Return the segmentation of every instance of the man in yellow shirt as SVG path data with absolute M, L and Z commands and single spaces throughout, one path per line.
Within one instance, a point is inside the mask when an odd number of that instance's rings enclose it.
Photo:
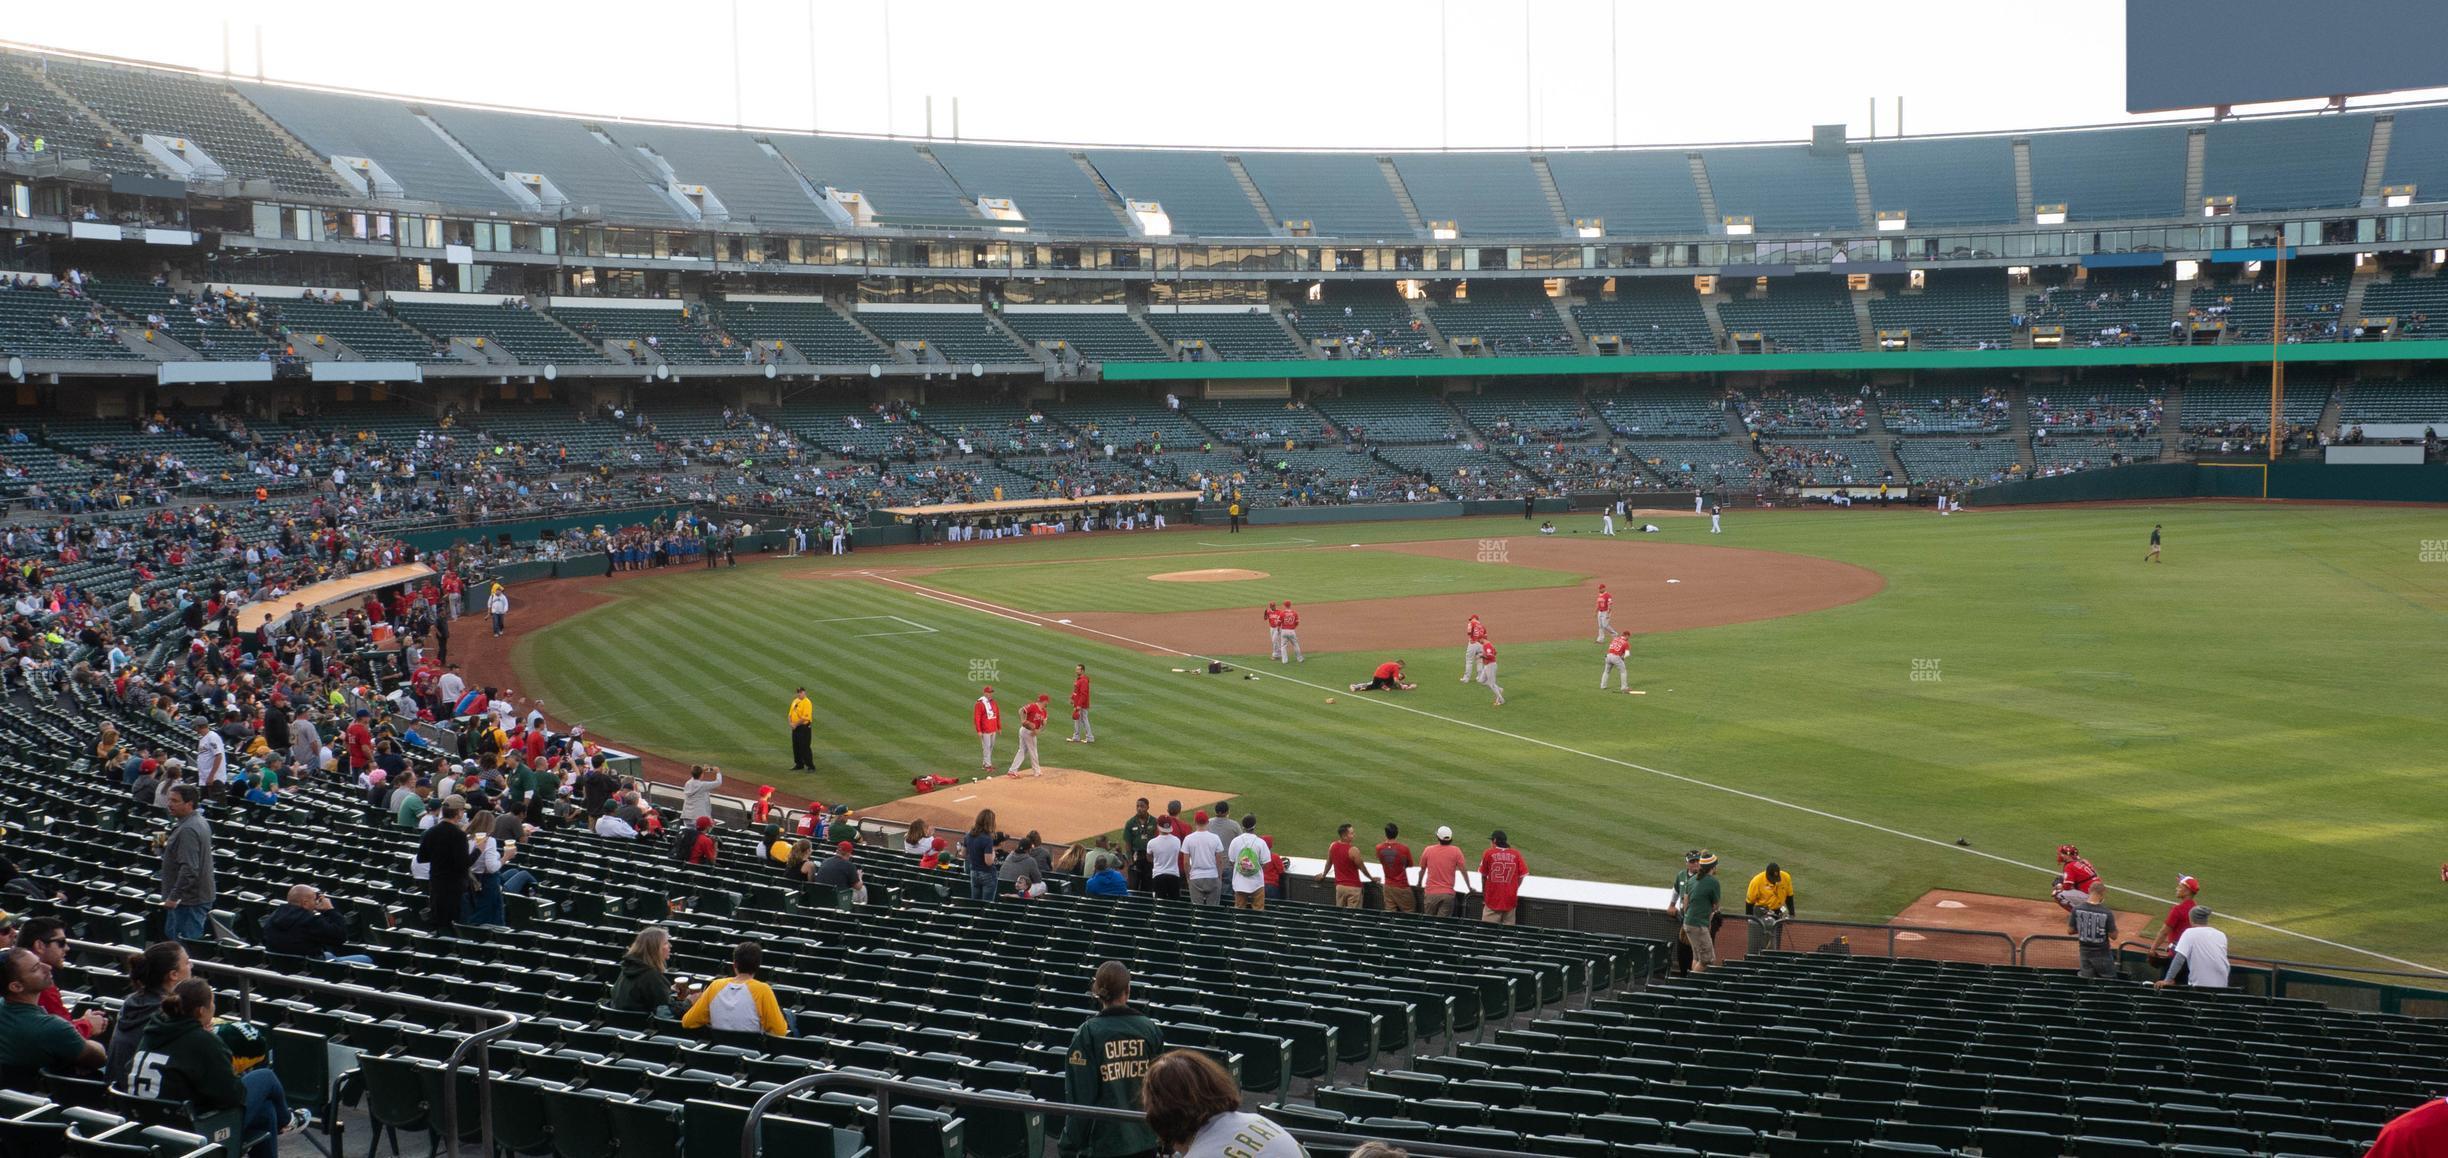
M 812 753 L 812 704 L 804 687 L 798 688 L 788 708 L 788 717 L 791 728 L 794 763 L 791 770 L 815 770 Z
M 1778 864 L 1771 862 L 1749 882 L 1746 893 L 1746 912 L 1753 917 L 1779 915 L 1790 920 L 1795 914 L 1793 877 L 1783 872 Z
M 681 1018 L 684 1029 L 712 1028 L 730 1032 L 760 1032 L 787 1037 L 791 1030 L 769 985 L 754 977 L 761 968 L 761 946 L 756 941 L 745 941 L 736 946 L 733 955 L 734 977 L 710 983 Z

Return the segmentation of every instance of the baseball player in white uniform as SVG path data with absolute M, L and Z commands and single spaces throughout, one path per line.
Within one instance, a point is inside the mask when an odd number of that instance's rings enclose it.
M 1609 537 L 1614 537 L 1616 533 L 1615 522 L 1615 515 L 1611 507 L 1602 516 L 1602 535 Z
M 1618 632 L 1608 646 L 1599 686 L 1600 691 L 1606 691 L 1610 674 L 1620 676 L 1618 681 L 1623 691 L 1630 692 L 1627 659 L 1630 644 L 1628 633 Z
M 1494 696 L 1494 706 L 1502 706 L 1505 702 L 1503 690 L 1497 681 L 1497 653 L 1491 642 L 1482 639 L 1480 646 L 1480 665 L 1478 682 L 1490 689 Z
M 1705 513 L 1705 502 L 1702 493 L 1695 490 L 1695 514 Z
M 1712 534 L 1721 533 L 1721 513 L 1719 508 L 1712 506 L 1709 510 Z
M 1466 625 L 1466 648 L 1465 673 L 1460 682 L 1469 683 L 1477 679 L 1480 666 L 1480 646 L 1487 638 L 1487 631 L 1478 616 L 1473 612 Z
M 1611 620 L 1611 609 L 1613 597 L 1604 584 L 1600 583 L 1596 599 L 1596 609 L 1598 633 L 1594 642 L 1606 642 L 1613 630 Z

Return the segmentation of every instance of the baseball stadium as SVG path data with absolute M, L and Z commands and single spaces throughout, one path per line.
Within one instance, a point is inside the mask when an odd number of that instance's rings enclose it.
M 2396 0 L 2347 6 L 2390 47 L 2268 41 L 2310 6 L 2251 0 L 2217 13 L 2135 0 L 2060 82 L 1912 89 L 1929 133 L 1808 63 L 1712 101 L 1618 60 L 1679 20 L 1615 0 L 1358 6 L 1317 20 L 1383 31 L 1434 74 L 1395 101 L 1347 77 L 1236 108 L 1073 75 L 1035 75 L 1026 99 L 943 79 L 1005 13 L 956 0 L 831 7 L 739 0 L 672 42 L 709 48 L 694 95 L 581 75 L 660 68 L 639 44 L 489 44 L 418 83 L 335 83 L 332 48 L 266 3 L 170 17 L 133 44 L 48 16 L 0 43 L 0 782 L 0 1154 L 148 1158 L 464 1153 L 529 1158 L 1716 1155 L 1780 1158 L 2403 1158 L 2448 1155 L 2448 803 L 2437 769 L 2448 677 L 2448 366 L 2448 127 L 2447 13 Z M 1050 53 L 1216 33 L 1228 14 L 1195 4 L 1159 13 L 1049 11 L 1011 42 Z M 1995 29 L 1998 16 L 1902 2 L 1895 17 Z

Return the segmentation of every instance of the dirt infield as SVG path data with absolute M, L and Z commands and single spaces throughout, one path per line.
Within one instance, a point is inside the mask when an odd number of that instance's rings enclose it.
M 994 808 L 1000 816 L 1025 817 L 1045 841 L 1058 844 L 1076 843 L 1119 830 L 1134 812 L 1137 798 L 1147 797 L 1160 815 L 1168 801 L 1181 800 L 1187 812 L 1235 798 L 1230 794 L 1194 788 L 1131 781 L 1082 770 L 1047 766 L 1045 776 L 994 776 L 899 799 L 858 810 L 861 818 L 900 824 L 923 818 L 931 827 L 953 833 L 966 832 L 981 809 Z
M 1595 588 L 1604 581 L 1616 596 L 1614 622 L 1619 629 L 1644 634 L 1753 621 L 1822 610 L 1868 598 L 1884 588 L 1877 572 L 1827 559 L 1756 550 L 1589 537 L 1549 538 L 1532 535 L 1501 540 L 1443 540 L 1363 546 L 1400 567 L 1400 556 L 1476 561 L 1488 566 L 1518 565 L 1594 576 L 1571 587 L 1303 604 L 1301 643 L 1305 652 L 1417 650 L 1461 643 L 1462 625 L 1472 613 L 1480 614 L 1495 643 L 1595 639 Z M 1253 609 L 1159 613 L 1049 612 L 1088 628 L 1200 654 L 1255 652 L 1264 644 L 1264 629 Z
M 2050 900 L 1933 889 L 1908 905 L 1893 918 L 1894 924 L 1936 929 L 1999 931 L 2019 942 L 2034 936 L 2064 937 L 2068 934 L 2066 913 Z M 2036 967 L 2073 969 L 2079 964 L 2075 945 L 2070 941 L 2033 941 L 2026 945 L 2025 962 Z M 2116 910 L 2118 940 L 2148 943 L 2158 930 L 2165 915 Z M 1898 933 L 1898 938 L 1914 937 L 1923 941 L 1950 940 L 1941 934 Z
M 1161 573 L 1148 576 L 1149 580 L 1159 582 L 1207 583 L 1259 580 L 1270 577 L 1268 572 L 1236 568 L 1212 568 Z

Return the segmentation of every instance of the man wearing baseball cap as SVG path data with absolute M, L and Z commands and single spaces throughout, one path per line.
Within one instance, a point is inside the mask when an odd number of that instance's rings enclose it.
M 1672 882 L 1668 916 L 1676 919 L 1678 926 L 1690 885 L 1697 875 L 1697 869 L 1702 853 L 1696 849 L 1686 851 L 1683 866 Z M 1682 940 L 1678 934 L 1675 945 L 1676 975 L 1687 975 L 1691 972 L 1693 956 L 1690 945 Z
M 1718 914 L 1721 900 L 1721 886 L 1715 875 L 1717 857 L 1702 849 L 1699 858 L 1693 862 L 1692 875 L 1681 904 L 1680 927 L 1681 940 L 1688 944 L 1692 953 L 1691 972 L 1698 973 L 1718 965 L 1713 938 L 1713 923 Z
M 2155 988 L 2163 989 L 2179 982 L 2198 988 L 2226 988 L 2229 981 L 2228 939 L 2222 931 L 2209 927 L 2213 912 L 2207 907 L 2196 904 L 2188 914 L 2189 928 L 2172 946 L 2172 959 L 2165 977 L 2152 983 Z
M 1464 889 L 1469 887 L 1467 865 L 1463 852 L 1454 843 L 1453 830 L 1448 826 L 1441 826 L 1435 831 L 1436 843 L 1421 851 L 1420 861 L 1424 910 L 1429 917 L 1452 917 L 1455 913 L 1458 895 L 1457 880 Z
M 2169 911 L 2161 930 L 2154 940 L 2150 953 L 2153 966 L 2164 968 L 2168 961 L 2171 947 L 2190 927 L 2190 914 L 2195 907 L 2200 885 L 2193 875 L 2180 875 L 2177 884 L 2178 899 Z

